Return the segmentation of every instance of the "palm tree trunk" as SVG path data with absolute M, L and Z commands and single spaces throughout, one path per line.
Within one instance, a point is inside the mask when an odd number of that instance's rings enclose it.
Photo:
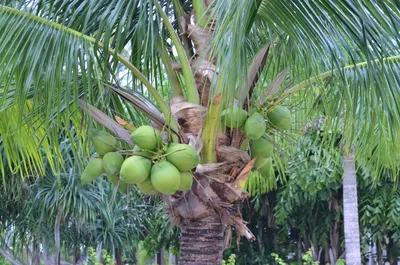
M 330 252 L 331 252 L 330 257 L 330 264 L 336 264 L 338 257 L 339 259 L 340 253 L 340 235 L 339 224 L 336 220 L 334 224 L 330 229 L 330 243 L 331 247 Z
M 61 247 L 60 230 L 62 214 L 62 207 L 61 203 L 59 203 L 58 208 L 58 212 L 56 217 L 54 230 L 55 234 L 55 247 L 54 264 L 60 265 L 60 255 Z
M 164 250 L 161 248 L 158 253 L 157 253 L 155 258 L 156 260 L 156 264 L 159 265 L 164 265 Z
M 217 265 L 222 263 L 222 253 L 224 249 L 224 227 L 220 219 L 213 217 L 196 220 L 183 220 L 181 227 L 181 233 L 180 248 L 181 250 L 180 265 Z
M 383 250 L 382 245 L 380 240 L 378 238 L 377 245 L 377 264 L 379 265 L 383 265 Z
M 297 262 L 299 265 L 302 264 L 302 242 L 301 231 L 299 230 L 297 237 L 298 237 L 297 240 Z
M 344 167 L 343 190 L 344 233 L 345 239 L 345 248 L 346 265 L 361 265 L 360 239 L 359 225 L 358 208 L 357 189 L 356 178 L 356 171 L 355 164 L 354 153 L 352 153 L 344 156 Z
M 122 265 L 122 251 L 120 249 L 116 249 L 115 252 L 116 265 Z
M 35 239 L 32 243 L 32 247 L 31 262 L 32 265 L 40 265 L 40 254 L 41 256 L 40 249 L 38 244 Z
M 389 262 L 390 265 L 396 265 L 398 264 L 396 255 L 395 254 L 395 245 L 393 237 L 393 234 L 392 234 L 390 235 L 389 236 L 389 241 L 386 247 L 387 251 L 387 255 Z

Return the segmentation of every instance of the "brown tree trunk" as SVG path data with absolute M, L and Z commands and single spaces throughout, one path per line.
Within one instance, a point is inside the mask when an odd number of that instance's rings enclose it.
M 120 249 L 116 249 L 115 252 L 116 265 L 122 265 L 122 253 Z
M 79 247 L 77 246 L 74 247 L 73 261 L 73 265 L 76 265 L 79 259 L 80 255 Z
M 336 264 L 338 257 L 339 259 L 340 253 L 340 236 L 339 223 L 337 222 L 335 222 L 333 226 L 330 229 L 330 241 L 331 247 L 330 264 Z
M 298 233 L 297 237 L 298 235 L 297 244 L 297 260 L 299 265 L 302 264 L 302 240 L 301 233 L 300 229 Z
M 382 245 L 380 240 L 378 240 L 377 243 L 377 264 L 379 265 L 383 265 L 383 252 Z
M 224 227 L 219 218 L 213 217 L 196 220 L 183 220 L 181 226 L 181 230 L 180 251 L 181 249 L 180 265 L 217 265 L 222 263 L 222 255 L 224 248 Z

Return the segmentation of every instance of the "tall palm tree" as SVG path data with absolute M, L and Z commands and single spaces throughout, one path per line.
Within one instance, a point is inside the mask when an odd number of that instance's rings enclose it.
M 59 153 L 49 154 L 59 146 L 58 132 L 72 125 L 81 129 L 75 150 L 87 150 L 85 125 L 95 119 L 126 143 L 123 148 L 134 145 L 127 130 L 112 118 L 116 114 L 136 125 L 145 117 L 157 128 L 167 132 L 169 142 L 189 143 L 200 153 L 202 162 L 195 171 L 196 181 L 191 190 L 164 197 L 174 221 L 181 227 L 181 264 L 220 264 L 224 247 L 224 231 L 226 227 L 235 226 L 239 234 L 253 240 L 253 236 L 241 218 L 238 202 L 247 196 L 241 185 L 246 179 L 253 164 L 246 151 L 245 134 L 240 130 L 225 130 L 220 123 L 221 111 L 237 106 L 251 112 L 256 110 L 265 113 L 280 104 L 289 104 L 314 100 L 316 95 L 323 100 L 332 129 L 337 125 L 337 114 L 344 111 L 345 133 L 349 145 L 356 140 L 365 144 L 357 148 L 357 154 L 369 160 L 379 161 L 366 143 L 384 128 L 389 128 L 388 140 L 396 137 L 400 119 L 399 96 L 397 79 L 399 55 L 398 46 L 399 4 L 395 0 L 377 1 L 345 1 L 251 0 L 245 1 L 213 0 L 152 0 L 20 1 L 2 1 L 0 8 L 0 134 L 7 161 L 0 157 L 0 168 L 6 165 L 13 170 L 25 173 L 43 170 L 43 156 L 56 157 L 48 162 L 56 172 L 63 163 L 63 158 Z M 284 170 L 285 160 L 281 138 L 291 140 L 303 119 L 295 117 L 293 129 L 285 132 L 269 127 L 268 132 L 276 147 L 274 158 L 278 167 Z M 91 117 L 82 116 L 81 109 Z M 377 170 L 385 166 L 378 163 Z

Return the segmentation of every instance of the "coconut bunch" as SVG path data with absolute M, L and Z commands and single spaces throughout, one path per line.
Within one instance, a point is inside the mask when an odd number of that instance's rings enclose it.
M 255 159 L 252 171 L 248 176 L 244 188 L 251 195 L 268 191 L 267 187 L 271 187 L 275 185 L 275 173 L 274 173 L 272 157 L 274 148 L 272 142 L 271 144 L 270 136 L 267 132 L 269 128 L 271 128 L 282 131 L 289 129 L 291 125 L 291 115 L 290 110 L 283 106 L 276 106 L 262 113 L 254 111 L 250 116 L 246 110 L 239 108 L 233 108 L 225 109 L 221 114 L 221 123 L 223 127 L 227 127 L 230 129 L 238 129 L 242 132 L 245 132 L 246 138 L 243 142 L 241 149 L 247 149 L 249 144 L 249 152 L 251 159 Z M 255 186 L 251 184 L 256 183 Z
M 191 171 L 199 164 L 200 159 L 198 154 L 194 148 L 186 144 L 167 144 L 163 142 L 161 132 L 150 126 L 140 126 L 131 133 L 132 141 L 137 145 L 131 150 L 117 151 L 117 140 L 110 134 L 104 131 L 93 129 L 90 132 L 91 141 L 98 155 L 90 160 L 81 177 L 82 183 L 87 184 L 104 174 L 106 174 L 108 180 L 115 185 L 119 182 L 118 188 L 121 192 L 126 193 L 128 184 L 135 184 L 142 193 L 147 194 L 151 194 L 155 190 L 163 194 L 172 195 L 177 191 L 183 191 L 191 189 L 193 181 L 193 175 Z

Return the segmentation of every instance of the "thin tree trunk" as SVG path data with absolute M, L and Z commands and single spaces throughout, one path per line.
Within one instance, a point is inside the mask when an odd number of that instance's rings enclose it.
M 122 265 L 122 251 L 120 249 L 116 249 L 115 251 L 116 265 Z
M 164 265 L 164 250 L 162 249 L 160 249 L 158 253 L 156 255 L 156 264 L 159 265 Z
M 80 251 L 78 246 L 75 246 L 74 248 L 73 261 L 73 265 L 77 265 L 77 263 L 79 259 L 80 255 Z
M 181 227 L 181 233 L 180 248 L 181 250 L 180 265 L 217 265 L 222 263 L 222 253 L 224 249 L 224 227 L 220 220 L 216 217 L 207 218 L 198 220 L 183 220 Z
M 393 235 L 390 235 L 389 237 L 389 241 L 386 248 L 387 250 L 387 255 L 390 265 L 397 265 L 397 257 L 395 256 L 394 249 L 394 244 Z
M 54 264 L 54 260 L 51 256 L 51 252 L 49 250 L 49 246 L 45 238 L 43 236 L 42 240 L 43 252 L 43 260 L 46 265 L 50 265 Z
M 339 223 L 337 222 L 335 222 L 333 226 L 330 229 L 330 241 L 331 247 L 330 264 L 336 264 L 338 258 L 340 254 L 340 236 Z
M 16 260 L 8 253 L 0 247 L 0 254 L 9 262 L 13 265 L 24 265 L 20 263 Z
M 352 153 L 344 156 L 344 167 L 343 190 L 343 198 L 344 226 L 345 242 L 346 264 L 349 265 L 361 265 L 360 235 L 359 228 L 358 205 L 357 193 L 356 174 L 355 161 L 354 154 Z
M 62 207 L 61 203 L 59 203 L 58 208 L 58 212 L 56 217 L 54 229 L 55 235 L 55 247 L 54 264 L 56 264 L 60 265 L 60 253 L 61 247 L 60 230 L 62 214 Z
M 297 242 L 297 260 L 299 265 L 302 264 L 302 245 L 301 234 L 300 229 L 297 236 L 298 237 Z
M 324 248 L 324 260 L 323 264 L 330 264 L 330 248 L 328 243 Z
M 383 265 L 383 252 L 382 245 L 380 240 L 378 240 L 377 243 L 377 264 L 379 265 Z
M 264 257 L 265 247 L 264 249 L 263 236 L 264 233 L 263 228 L 263 224 L 261 218 L 258 218 L 257 220 L 258 232 L 257 239 L 260 253 L 261 257 Z
M 34 241 L 32 242 L 32 246 L 31 263 L 33 265 L 40 265 L 40 250 L 39 246 L 36 241 Z

